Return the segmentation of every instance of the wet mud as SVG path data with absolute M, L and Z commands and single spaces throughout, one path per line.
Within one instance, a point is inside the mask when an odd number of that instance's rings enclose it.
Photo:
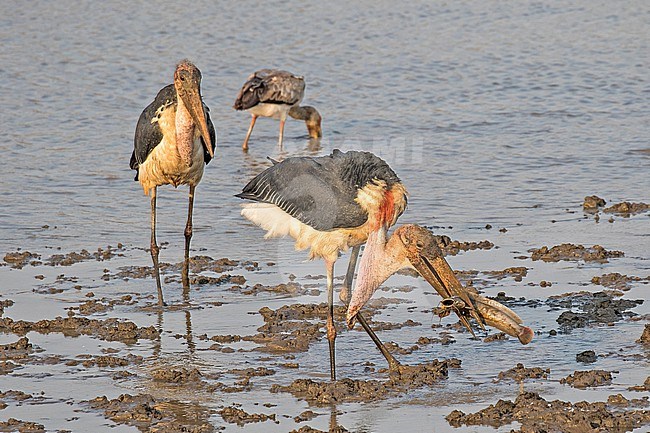
M 461 370 L 461 361 L 455 358 L 402 364 L 395 370 L 384 369 L 371 362 L 360 363 L 364 377 L 343 378 L 335 382 L 307 378 L 300 356 L 326 339 L 327 302 L 295 302 L 248 312 L 264 321 L 251 334 L 197 334 L 194 339 L 205 344 L 203 350 L 223 353 L 226 357 L 244 353 L 258 353 L 255 363 L 215 371 L 172 363 L 146 365 L 152 361 L 127 351 L 104 348 L 102 354 L 79 353 L 72 357 L 49 353 L 31 342 L 27 335 L 33 332 L 43 335 L 59 333 L 67 337 L 89 336 L 102 341 L 133 344 L 141 340 L 159 341 L 163 336 L 157 326 L 141 326 L 122 318 L 97 318 L 119 310 L 151 311 L 151 292 L 97 296 L 76 276 L 59 275 L 47 284 L 45 275 L 36 276 L 35 294 L 46 296 L 69 292 L 78 299 L 65 307 L 69 316 L 35 321 L 13 319 L 5 315 L 15 303 L 10 299 L 0 300 L 0 331 L 16 338 L 0 346 L 0 375 L 10 375 L 30 365 L 51 365 L 100 370 L 107 376 L 119 381 L 145 381 L 166 392 L 125 393 L 111 400 L 103 395 L 80 403 L 87 412 L 99 412 L 114 423 L 132 426 L 141 431 L 205 433 L 224 430 L 229 426 L 277 425 L 287 420 L 297 423 L 313 423 L 323 416 L 322 409 L 338 405 L 383 401 L 390 398 L 407 399 L 410 392 L 426 392 L 449 378 L 452 370 Z M 451 426 L 472 425 L 504 426 L 516 420 L 522 424 L 521 433 L 548 431 L 569 421 L 579 426 L 589 425 L 597 431 L 628 431 L 634 426 L 650 423 L 645 406 L 648 398 L 631 399 L 614 394 L 604 403 L 548 402 L 535 393 L 522 393 L 514 402 L 502 401 L 469 416 L 455 410 L 446 418 Z M 571 292 L 540 299 L 532 292 L 526 296 L 510 296 L 505 290 L 488 297 L 511 308 L 545 309 L 556 316 L 559 332 L 552 329 L 550 335 L 570 334 L 572 330 L 605 324 L 612 325 L 637 318 L 633 310 L 645 300 L 624 298 L 623 293 L 649 283 L 650 279 L 611 272 L 592 277 L 589 283 L 609 289 L 598 292 Z M 443 324 L 433 318 L 438 307 L 422 308 L 398 296 L 414 292 L 414 286 L 407 284 L 382 287 L 362 312 L 376 332 L 436 330 L 434 336 L 420 334 L 407 341 L 384 341 L 389 351 L 401 358 L 417 355 L 433 345 L 454 346 L 467 331 L 459 322 Z M 197 291 L 202 286 L 224 286 L 219 290 L 256 299 L 316 297 L 323 294 L 324 275 L 311 275 L 299 279 L 291 273 L 285 282 L 270 285 L 255 280 L 256 271 L 276 264 L 192 256 L 190 282 Z M 210 396 L 246 395 L 263 390 L 303 401 L 315 410 L 299 410 L 290 414 L 274 413 L 272 404 L 265 405 L 269 410 L 249 410 L 232 400 L 218 407 L 201 405 L 201 399 L 174 398 L 173 393 L 190 391 Z M 38 253 L 18 252 L 5 254 L 4 263 L 15 272 L 27 266 L 69 266 L 82 261 L 115 259 L 127 250 L 121 245 L 117 249 L 111 247 L 51 256 L 44 261 Z M 514 266 L 496 270 L 456 270 L 457 277 L 472 291 L 483 290 L 522 282 L 529 277 L 531 266 Z M 532 260 L 605 262 L 612 257 L 623 257 L 623 253 L 596 246 L 587 248 L 569 243 L 550 248 L 544 247 L 533 251 Z M 576 390 L 606 388 L 616 380 L 617 370 L 598 369 L 574 372 L 553 381 Z M 518 364 L 489 379 L 493 384 L 551 383 L 551 368 Z M 121 266 L 115 271 L 103 269 L 102 282 L 141 279 L 151 284 L 151 266 Z M 459 242 L 440 235 L 440 245 L 450 257 L 464 251 L 493 249 L 491 241 Z M 22 391 L 0 390 L 0 407 L 20 403 L 30 404 L 40 398 Z M 12 418 L 0 423 L 0 431 L 46 431 L 44 425 Z M 344 327 L 346 308 L 338 302 L 333 311 L 338 333 L 363 332 L 359 325 L 351 330 Z M 588 350 L 575 354 L 575 363 L 591 364 L 615 355 Z M 160 265 L 166 285 L 180 282 L 180 263 Z M 398 308 L 429 313 L 430 323 L 389 313 Z M 474 343 L 505 344 L 511 339 L 505 333 L 492 331 Z M 338 423 L 323 431 L 307 425 L 297 426 L 292 432 L 349 431 Z M 185 303 L 167 307 L 168 312 L 211 306 L 220 306 L 222 302 L 211 301 L 200 307 Z M 650 376 L 644 382 L 627 388 L 631 392 L 650 392 Z M 636 342 L 642 347 L 650 344 L 650 324 Z M 541 280 L 522 284 L 550 288 L 554 283 Z M 584 408 L 586 416 L 572 419 L 574 410 Z M 178 332 L 172 337 L 182 341 L 188 337 Z M 287 381 L 286 371 L 295 372 Z M 215 416 L 225 424 L 214 424 Z
M 612 372 L 601 370 L 592 370 L 590 371 L 576 371 L 565 378 L 560 379 L 560 383 L 569 385 L 575 388 L 582 388 L 602 386 L 611 384 L 612 380 Z
M 71 337 L 82 335 L 90 335 L 105 341 L 120 341 L 126 343 L 133 343 L 140 339 L 147 339 L 152 340 L 159 337 L 159 331 L 154 327 L 139 327 L 133 322 L 114 318 L 102 320 L 77 317 L 46 319 L 35 322 L 21 320 L 17 321 L 6 317 L 0 319 L 0 331 L 12 333 L 18 335 L 24 335 L 30 332 L 46 333 L 58 332 Z
M 530 250 L 532 261 L 541 260 L 547 262 L 570 261 L 579 261 L 592 262 L 607 263 L 609 258 L 616 258 L 624 256 L 624 252 L 616 250 L 609 251 L 599 245 L 595 245 L 591 247 L 586 247 L 582 245 L 576 245 L 569 243 L 566 243 L 549 248 L 544 246 L 537 249 Z
M 116 257 L 124 257 L 124 248 L 122 244 L 118 244 L 116 248 L 110 245 L 104 247 L 100 247 L 92 253 L 85 249 L 78 252 L 71 252 L 64 254 L 55 254 L 44 260 L 42 260 L 41 254 L 32 253 L 28 251 L 19 251 L 6 253 L 3 259 L 5 264 L 17 269 L 21 269 L 25 266 L 37 266 L 41 265 L 54 266 L 71 266 L 77 263 L 90 260 L 102 261 L 106 261 Z
M 271 414 L 269 415 L 261 413 L 249 413 L 237 407 L 230 406 L 223 409 L 219 412 L 224 421 L 242 426 L 249 423 L 253 423 L 262 422 L 270 420 L 276 422 L 276 414 Z
M 517 382 L 521 382 L 527 379 L 548 379 L 550 375 L 550 369 L 538 367 L 526 368 L 522 363 L 518 363 L 515 367 L 506 371 L 501 372 L 498 374 L 497 381 L 507 380 L 511 380 Z
M 632 408 L 636 405 L 644 407 L 648 405 L 648 400 L 629 401 L 625 399 L 613 398 L 607 402 L 597 402 L 593 403 L 583 402 L 571 403 L 558 400 L 548 401 L 535 392 L 523 392 L 514 401 L 500 400 L 495 404 L 473 414 L 466 414 L 461 411 L 455 410 L 446 417 L 449 424 L 455 427 L 481 425 L 496 427 L 504 426 L 516 421 L 521 423 L 521 429 L 511 431 L 517 433 L 545 433 L 552 432 L 575 433 L 595 432 L 600 433 L 616 433 L 630 431 L 650 422 L 650 410 Z
M 453 368 L 460 368 L 461 361 L 457 359 L 452 359 L 441 361 L 435 360 L 425 363 L 414 365 L 399 365 L 397 369 L 388 371 L 381 370 L 389 376 L 386 380 L 363 380 L 346 378 L 335 381 L 318 381 L 310 379 L 297 379 L 289 385 L 273 385 L 270 392 L 287 392 L 312 404 L 319 405 L 327 405 L 335 403 L 365 402 L 381 400 L 408 392 L 409 390 L 432 385 L 448 377 L 448 369 Z
M 550 306 L 552 310 L 561 309 L 568 309 L 569 311 L 563 311 L 556 320 L 563 330 L 567 332 L 574 328 L 580 328 L 595 324 L 609 324 L 633 317 L 637 315 L 630 310 L 644 303 L 644 300 L 617 299 L 613 293 L 603 292 L 580 292 L 558 296 L 553 296 L 548 299 L 546 303 Z
M 613 204 L 608 207 L 605 207 L 607 203 L 603 198 L 594 195 L 585 197 L 583 204 L 583 209 L 589 213 L 597 213 L 601 211 L 605 213 L 616 214 L 626 217 L 644 212 L 650 209 L 650 204 L 639 202 L 633 202 L 625 201 Z
M 183 432 L 194 433 L 210 433 L 216 431 L 214 426 L 208 421 L 212 414 L 210 410 L 195 404 L 182 402 L 176 400 L 155 398 L 149 394 L 132 395 L 128 394 L 123 394 L 113 400 L 103 396 L 85 402 L 89 409 L 103 412 L 106 417 L 118 424 L 124 424 L 136 427 L 143 432 L 175 433 L 181 431 L 178 426 L 182 426 Z
M 624 275 L 617 272 L 605 274 L 600 276 L 596 276 L 591 279 L 591 283 L 603 286 L 608 288 L 623 291 L 629 291 L 635 283 L 650 284 L 650 276 L 645 278 L 633 276 Z

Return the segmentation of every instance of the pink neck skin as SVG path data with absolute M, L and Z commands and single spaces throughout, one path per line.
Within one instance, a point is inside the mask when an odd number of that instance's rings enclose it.
M 387 241 L 386 238 L 387 229 L 382 227 L 378 231 L 372 232 L 368 237 L 364 251 L 360 261 L 359 267 L 357 284 L 352 294 L 347 314 L 348 321 L 353 318 L 356 314 L 368 301 L 372 296 L 378 287 L 392 275 L 399 270 L 410 265 L 410 263 L 404 254 L 403 249 L 399 247 L 399 239 L 392 237 Z
M 182 161 L 189 167 L 192 162 L 193 151 L 194 131 L 195 124 L 188 110 L 185 106 L 180 96 L 178 99 L 175 119 L 176 135 L 176 145 Z

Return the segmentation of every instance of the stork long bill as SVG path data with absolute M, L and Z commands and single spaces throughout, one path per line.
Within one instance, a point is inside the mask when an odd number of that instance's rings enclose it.
M 206 149 L 212 158 L 214 155 L 213 148 L 208 129 L 206 117 L 204 110 L 199 88 L 197 84 L 196 88 L 187 89 L 187 93 L 184 96 L 183 100 L 194 122 L 199 128 L 200 133 L 206 146 Z
M 423 251 L 417 257 L 409 258 L 412 264 L 421 276 L 444 298 L 458 297 L 464 301 L 472 315 L 484 330 L 483 322 L 473 309 L 473 304 L 463 287 L 454 274 L 452 269 L 448 263 L 442 256 L 439 252 Z M 474 337 L 474 332 L 469 322 L 465 316 L 458 314 L 459 319 Z

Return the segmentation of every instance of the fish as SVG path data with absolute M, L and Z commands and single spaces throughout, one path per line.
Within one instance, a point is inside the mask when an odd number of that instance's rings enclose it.
M 496 328 L 510 336 L 515 337 L 524 345 L 530 343 L 534 336 L 534 332 L 531 328 L 524 325 L 522 319 L 513 311 L 509 308 L 498 302 L 469 291 L 466 292 L 472 302 L 474 310 L 482 321 L 487 325 Z M 444 317 L 455 311 L 459 316 L 470 317 L 470 307 L 459 297 L 450 297 L 442 300 L 434 312 L 440 317 Z

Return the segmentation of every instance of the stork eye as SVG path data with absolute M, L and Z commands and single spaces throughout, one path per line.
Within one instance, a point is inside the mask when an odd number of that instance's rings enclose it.
M 420 241 L 417 241 L 416 244 L 417 248 L 420 249 L 424 248 L 424 244 Z

